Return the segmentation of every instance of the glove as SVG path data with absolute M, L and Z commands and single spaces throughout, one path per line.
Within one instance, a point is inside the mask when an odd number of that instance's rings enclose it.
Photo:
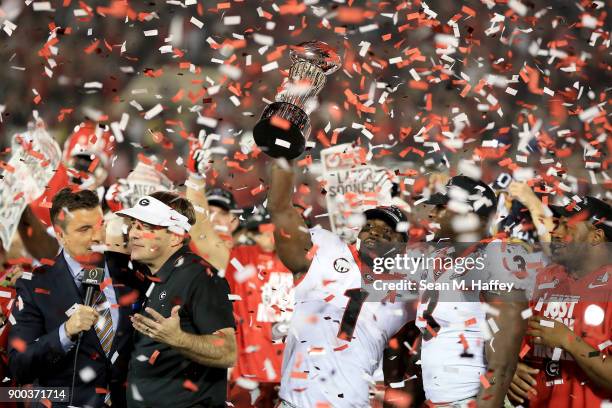
M 125 179 L 121 179 L 116 183 L 112 184 L 107 191 L 105 196 L 105 200 L 110 211 L 114 213 L 123 209 L 126 207 L 127 203 L 126 197 L 129 189 L 126 183 Z
M 205 136 L 200 134 L 197 141 L 191 142 L 189 155 L 187 163 L 187 168 L 191 174 L 197 177 L 201 178 L 205 178 L 209 165 L 210 151 L 204 148 L 204 142 Z

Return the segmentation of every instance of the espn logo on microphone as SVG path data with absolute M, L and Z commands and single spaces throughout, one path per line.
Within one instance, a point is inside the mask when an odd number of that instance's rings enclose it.
M 92 269 L 86 270 L 83 277 L 83 284 L 96 285 L 101 285 L 99 284 L 103 281 L 104 275 L 104 270 L 101 268 L 94 268 Z

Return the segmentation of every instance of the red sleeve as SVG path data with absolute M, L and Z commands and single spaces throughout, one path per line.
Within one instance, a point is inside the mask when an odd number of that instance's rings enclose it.
M 30 204 L 30 207 L 37 218 L 43 222 L 46 226 L 51 226 L 50 214 L 50 210 L 53 198 L 59 191 L 69 185 L 69 180 L 65 165 L 60 164 L 45 189 L 45 192 L 38 198 Z
M 230 286 L 231 293 L 236 293 L 237 291 L 236 287 L 238 283 L 235 278 L 237 270 L 232 261 L 233 259 L 235 264 L 237 262 L 245 267 L 250 264 L 254 264 L 253 260 L 256 255 L 256 247 L 248 245 L 241 245 L 233 248 L 232 249 L 229 256 L 229 260 L 228 264 L 226 268 L 225 277 L 228 282 Z
M 14 305 L 15 304 L 11 305 L 11 308 L 8 307 L 12 300 L 16 299 L 16 293 L 13 288 L 5 287 L 0 287 L 0 309 L 2 313 L 5 317 L 8 323 L 8 318 Z M 3 330 L 0 336 L 0 347 L 4 348 L 5 350 L 9 348 L 7 347 L 8 339 L 8 330 Z

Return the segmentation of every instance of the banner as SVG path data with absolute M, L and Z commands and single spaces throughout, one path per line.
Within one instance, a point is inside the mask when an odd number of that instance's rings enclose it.
M 46 187 L 60 163 L 61 159 L 61 150 L 58 144 L 46 130 L 42 121 L 38 121 L 36 125 L 24 133 L 13 135 L 11 151 L 12 155 L 7 163 L 1 163 L 0 196 L 0 237 L 4 249 L 8 250 L 22 214 L 27 205 L 35 200 L 44 193 Z
M 388 171 L 380 167 L 361 164 L 368 160 L 365 149 L 347 143 L 331 147 L 321 151 L 321 159 L 323 167 L 323 177 L 325 181 L 326 199 L 328 214 L 332 230 L 346 242 L 355 242 L 358 233 L 365 220 L 363 216 L 364 211 L 370 208 L 382 205 L 390 205 L 392 184 Z

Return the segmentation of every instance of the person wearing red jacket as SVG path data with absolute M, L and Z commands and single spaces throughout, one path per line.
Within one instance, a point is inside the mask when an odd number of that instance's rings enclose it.
M 235 297 L 234 312 L 237 324 L 238 362 L 231 374 L 229 400 L 237 407 L 273 407 L 278 397 L 282 358 L 284 347 L 282 340 L 288 329 L 288 323 L 292 314 L 294 297 L 292 273 L 285 267 L 275 253 L 273 227 L 266 209 L 259 207 L 244 212 L 246 236 L 255 244 L 234 246 L 230 254 L 230 259 L 225 274 L 232 293 Z
M 523 353 L 523 362 L 519 362 L 507 397 L 517 405 L 527 404 L 531 408 L 571 408 L 603 406 L 603 401 L 612 399 L 612 363 L 609 356 L 612 351 L 610 336 L 612 329 L 612 267 L 609 255 L 609 243 L 612 238 L 612 228 L 608 223 L 612 216 L 612 209 L 608 204 L 593 197 L 585 197 L 565 207 L 552 206 L 551 209 L 558 221 L 551 235 L 552 265 L 538 273 L 532 305 L 532 312 Z

